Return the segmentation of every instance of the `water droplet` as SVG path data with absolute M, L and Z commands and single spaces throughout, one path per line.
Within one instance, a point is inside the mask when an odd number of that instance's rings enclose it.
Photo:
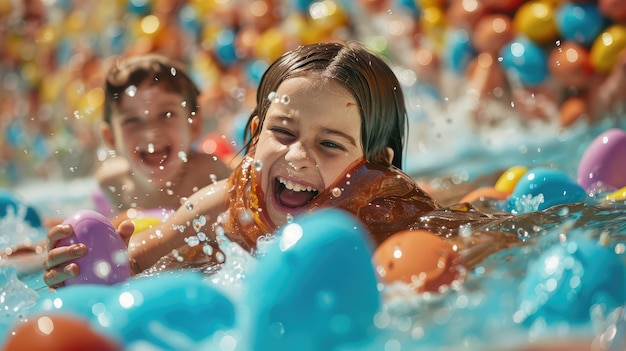
M 213 253 L 213 247 L 210 245 L 204 245 L 203 247 L 203 251 L 206 255 L 211 256 Z
M 133 97 L 135 96 L 137 91 L 137 87 L 134 85 L 129 85 L 125 90 L 125 92 L 128 96 Z
M 166 118 L 171 118 L 172 117 L 172 113 L 168 111 L 166 114 Z
M 200 241 L 197 236 L 192 236 L 185 238 L 185 242 L 191 247 L 194 247 L 200 244 Z
M 338 187 L 336 187 L 332 189 L 331 192 L 334 197 L 340 197 L 342 193 L 342 190 Z
M 287 95 L 282 95 L 280 101 L 283 104 L 288 105 L 290 102 L 290 97 Z
M 172 76 L 176 76 L 177 72 L 176 68 L 175 67 L 171 67 L 170 72 Z
M 286 223 L 292 223 L 293 221 L 293 217 L 289 212 L 286 217 Z
M 213 184 L 217 183 L 217 176 L 214 174 L 210 174 L 209 177 L 210 179 Z
M 187 162 L 188 162 L 187 154 L 183 151 L 180 151 L 178 154 L 178 156 L 182 161 L 186 163 Z
M 187 105 L 187 101 L 185 100 L 184 99 L 181 103 L 181 107 L 186 107 Z
M 148 146 L 148 152 L 152 154 L 153 153 L 155 152 L 155 149 L 153 144 L 151 143 L 149 143 Z
M 268 99 L 268 100 L 272 101 L 277 98 L 277 93 L 275 92 L 270 92 L 267 97 Z
M 263 165 L 262 161 L 258 160 L 255 160 L 254 163 L 254 167 L 256 171 L 261 171 L 263 167 Z

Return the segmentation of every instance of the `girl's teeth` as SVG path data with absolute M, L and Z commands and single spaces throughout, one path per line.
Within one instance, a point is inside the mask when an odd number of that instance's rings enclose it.
M 284 187 L 289 190 L 298 192 L 303 191 L 316 191 L 318 190 L 314 188 L 309 186 L 306 187 L 301 185 L 282 178 L 278 178 L 279 182 L 286 186 Z

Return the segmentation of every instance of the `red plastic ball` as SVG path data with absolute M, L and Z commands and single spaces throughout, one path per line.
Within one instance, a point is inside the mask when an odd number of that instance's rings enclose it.
M 63 315 L 46 315 L 32 318 L 28 321 L 15 327 L 6 339 L 3 350 L 8 351 L 40 350 L 53 351 L 81 351 L 85 350 L 98 351 L 112 351 L 122 350 L 122 347 L 111 340 L 93 330 L 88 323 L 77 318 Z

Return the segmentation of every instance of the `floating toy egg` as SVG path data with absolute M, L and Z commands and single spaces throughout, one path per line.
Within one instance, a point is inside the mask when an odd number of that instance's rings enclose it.
M 485 7 L 491 10 L 507 12 L 508 11 L 513 11 L 517 9 L 524 0 L 483 0 L 482 2 Z
M 576 121 L 582 118 L 589 118 L 589 112 L 587 100 L 585 98 L 577 96 L 573 96 L 564 101 L 561 105 L 559 112 L 560 125 L 564 127 L 570 126 L 572 124 Z
M 517 213 L 522 213 L 540 211 L 556 205 L 565 204 L 583 201 L 587 195 L 586 191 L 580 186 L 572 180 L 563 172 L 556 169 L 539 167 L 529 170 L 524 175 L 517 183 L 513 192 L 507 202 L 507 208 L 510 212 Z
M 446 19 L 450 27 L 467 30 L 473 28 L 476 23 L 485 13 L 485 7 L 483 2 L 469 2 L 465 0 L 450 0 L 446 12 Z
M 513 166 L 503 172 L 496 182 L 494 188 L 499 191 L 510 194 L 512 194 L 515 187 L 517 183 L 528 170 L 525 166 Z
M 529 324 L 540 318 L 547 322 L 560 322 L 579 323 L 588 321 L 590 317 L 590 308 L 595 304 L 603 304 L 608 311 L 621 305 L 626 301 L 626 270 L 623 263 L 612 247 L 602 245 L 596 240 L 576 238 L 555 245 L 549 248 L 535 261 L 531 263 L 522 284 L 520 310 L 524 323 Z
M 470 41 L 467 31 L 462 29 L 460 30 L 453 30 L 448 33 L 445 42 L 446 48 L 444 51 L 444 63 L 446 67 L 456 73 L 464 73 L 468 64 L 476 54 L 476 53 Z
M 127 345 L 139 342 L 148 343 L 158 350 L 172 350 L 189 349 L 189 345 L 180 340 L 198 341 L 207 339 L 217 331 L 232 329 L 235 323 L 235 308 L 231 301 L 213 285 L 205 281 L 205 277 L 197 272 L 181 272 L 167 276 L 159 275 L 129 280 L 127 284 L 119 285 L 120 289 L 114 294 L 109 294 L 110 300 L 105 303 L 107 318 L 94 318 L 94 325 L 102 331 Z
M 590 52 L 590 61 L 596 72 L 603 74 L 609 73 L 611 71 L 618 59 L 619 54 L 626 48 L 626 26 L 617 24 L 615 24 L 606 29 L 596 38 L 591 47 Z
M 235 63 L 238 59 L 237 53 L 235 47 L 235 41 L 236 35 L 234 30 L 226 28 L 219 31 L 215 40 L 214 52 L 219 62 L 226 66 L 230 66 Z
M 617 22 L 622 22 L 626 21 L 626 3 L 622 0 L 598 0 L 598 6 L 603 15 Z
M 596 37 L 601 33 L 605 26 L 605 17 L 601 14 L 597 5 L 590 3 L 572 3 L 568 2 L 560 5 L 557 11 L 555 19 L 557 27 L 561 37 L 566 40 L 570 40 L 585 46 L 591 45 Z
M 22 216 L 22 219 L 26 222 L 33 228 L 39 228 L 42 224 L 41 219 L 37 210 L 21 201 L 13 192 L 0 189 L 0 218 L 4 218 L 10 210 L 16 216 Z
M 585 151 L 582 156 L 578 166 L 577 181 L 582 187 L 588 191 L 598 188 L 603 188 L 608 187 L 612 189 L 618 189 L 626 186 L 626 131 L 614 128 L 606 131 L 597 136 L 590 144 Z
M 64 285 L 83 284 L 114 284 L 130 278 L 130 267 L 125 244 L 109 220 L 98 212 L 87 210 L 81 210 L 68 217 L 63 223 L 73 226 L 74 233 L 71 237 L 60 240 L 56 246 L 66 246 L 78 243 L 84 243 L 87 247 L 88 251 L 85 256 L 74 261 L 80 268 L 79 276 L 66 281 Z
M 380 297 L 371 257 L 368 234 L 359 221 L 348 213 L 337 209 L 325 209 L 298 217 L 284 226 L 264 256 L 260 257 L 253 274 L 247 277 L 249 291 L 242 304 L 250 313 L 251 350 L 299 350 L 304 344 L 308 350 L 324 350 L 339 349 L 341 344 L 362 342 L 374 327 L 373 320 L 380 307 Z
M 460 257 L 450 244 L 440 237 L 430 232 L 423 230 L 408 231 L 406 230 L 395 234 L 383 241 L 373 255 L 374 264 L 377 272 L 384 282 L 389 283 L 396 281 L 402 281 L 412 286 L 419 292 L 439 292 L 442 287 L 448 286 L 453 282 L 460 279 L 462 275 L 458 267 L 461 262 Z
M 522 34 L 538 44 L 544 44 L 553 41 L 557 38 L 557 28 L 555 22 L 553 7 L 547 1 L 529 1 L 520 6 L 515 13 L 513 20 L 513 25 L 517 33 Z
M 518 37 L 504 46 L 500 52 L 502 59 L 502 63 L 508 73 L 510 78 L 524 85 L 533 86 L 541 84 L 548 77 L 547 58 L 543 49 L 529 39 L 522 37 Z
M 479 52 L 496 53 L 507 43 L 512 40 L 514 36 L 513 27 L 511 20 L 508 16 L 499 14 L 489 14 L 480 18 L 477 23 L 472 32 L 472 43 L 475 49 Z
M 9 351 L 40 350 L 55 351 L 88 350 L 110 351 L 117 350 L 123 350 L 123 348 L 112 340 L 104 336 L 93 330 L 87 322 L 78 318 L 67 315 L 49 314 L 50 315 L 31 316 L 25 323 L 17 325 L 12 331 L 13 335 L 8 336 L 2 350 Z
M 566 87 L 570 87 L 579 89 L 583 89 L 587 87 L 594 72 L 591 64 L 588 50 L 576 42 L 571 41 L 561 42 L 563 43 L 551 50 L 548 60 L 548 66 L 550 73 Z
M 605 198 L 608 200 L 619 201 L 626 200 L 626 187 L 624 187 L 622 188 L 609 194 L 607 194 Z

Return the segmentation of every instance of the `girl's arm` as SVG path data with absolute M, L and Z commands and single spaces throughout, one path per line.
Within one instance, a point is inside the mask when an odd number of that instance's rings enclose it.
M 193 225 L 194 219 L 204 216 L 207 222 L 201 230 L 208 235 L 213 236 L 213 226 L 218 216 L 228 208 L 227 191 L 227 179 L 208 185 L 189 197 L 187 202 L 185 203 L 163 223 L 150 229 L 135 234 L 131 237 L 128 249 L 129 257 L 134 271 L 138 273 L 150 267 L 162 257 L 168 254 L 173 250 L 185 244 L 184 239 L 199 233 Z

